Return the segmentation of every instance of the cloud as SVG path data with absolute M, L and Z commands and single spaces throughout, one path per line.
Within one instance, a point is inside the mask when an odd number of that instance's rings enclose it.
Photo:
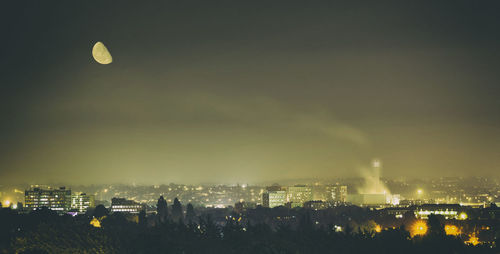
M 269 97 L 259 96 L 249 97 L 223 96 L 211 93 L 189 92 L 179 92 L 166 94 L 141 91 L 130 91 L 130 93 L 143 94 L 139 97 L 149 99 L 130 99 L 133 95 L 120 95 L 121 98 L 130 98 L 119 100 L 111 100 L 105 97 L 97 96 L 93 98 L 91 94 L 83 95 L 61 102 L 55 102 L 38 112 L 38 117 L 45 119 L 50 125 L 50 118 L 55 122 L 67 122 L 74 125 L 84 124 L 90 120 L 99 127 L 120 125 L 121 127 L 142 125 L 149 126 L 181 126 L 186 127 L 201 126 L 208 127 L 215 125 L 228 129 L 243 128 L 254 132 L 276 129 L 291 131 L 296 134 L 309 134 L 322 135 L 329 139 L 346 141 L 363 146 L 369 143 L 365 133 L 361 130 L 347 123 L 335 119 L 334 113 L 319 107 L 305 107 L 297 108 L 293 105 L 288 104 Z
M 361 130 L 347 123 L 338 120 L 333 117 L 334 113 L 322 109 L 314 108 L 302 108 L 298 110 L 292 106 L 268 97 L 238 98 L 232 98 L 223 97 L 211 94 L 192 94 L 179 97 L 191 98 L 192 99 L 182 100 L 177 106 L 180 108 L 193 107 L 192 105 L 185 105 L 186 101 L 199 103 L 193 106 L 201 111 L 212 111 L 213 114 L 235 123 L 243 123 L 251 125 L 270 126 L 278 126 L 288 129 L 305 132 L 312 132 L 326 137 L 332 139 L 345 140 L 358 145 L 366 145 L 369 143 L 365 133 Z

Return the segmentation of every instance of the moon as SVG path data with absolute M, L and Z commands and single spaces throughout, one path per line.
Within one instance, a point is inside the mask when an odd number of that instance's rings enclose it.
M 112 57 L 110 53 L 106 47 L 102 42 L 98 42 L 93 46 L 92 53 L 93 57 L 95 60 L 97 62 L 101 64 L 108 64 L 112 63 Z

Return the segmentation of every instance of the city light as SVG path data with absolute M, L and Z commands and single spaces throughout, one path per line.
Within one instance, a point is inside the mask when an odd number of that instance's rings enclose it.
M 469 240 L 465 241 L 466 244 L 469 244 L 475 246 L 479 244 L 479 239 L 476 235 L 476 233 L 471 233 L 473 234 L 469 235 Z
M 100 228 L 101 226 L 101 225 L 100 221 L 96 218 L 95 217 L 90 221 L 90 225 L 94 226 L 95 227 Z
M 382 231 L 382 227 L 379 225 L 378 224 L 375 228 L 375 232 L 380 233 Z
M 468 215 L 464 212 L 463 212 L 459 214 L 459 219 L 462 220 L 466 220 L 468 217 Z
M 456 236 L 460 234 L 461 234 L 461 233 L 457 226 L 453 225 L 445 225 L 445 227 L 444 228 L 447 235 L 452 235 Z
M 424 235 L 426 234 L 428 229 L 427 224 L 426 222 L 422 220 L 418 220 L 412 225 L 410 234 L 411 232 L 412 237 L 418 235 Z
M 423 190 L 422 189 L 418 189 L 417 192 L 417 193 L 420 197 L 423 193 Z

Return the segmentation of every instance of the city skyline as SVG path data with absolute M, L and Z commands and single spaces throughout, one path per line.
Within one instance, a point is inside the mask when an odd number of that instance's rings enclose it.
M 311 196 L 302 199 L 296 205 L 309 201 L 328 201 L 342 195 L 342 203 L 359 205 L 366 201 L 374 200 L 378 202 L 383 199 L 388 205 L 405 206 L 417 201 L 422 203 L 439 204 L 459 204 L 463 206 L 471 206 L 486 205 L 490 203 L 499 203 L 500 179 L 477 177 L 472 178 L 452 177 L 448 178 L 401 180 L 382 179 L 380 184 L 384 187 L 383 191 L 371 188 L 373 184 L 371 179 L 358 178 L 327 180 L 310 182 L 304 181 L 253 184 L 195 184 L 169 183 L 153 185 L 135 184 L 113 184 L 71 185 L 61 184 L 11 185 L 0 185 L 0 202 L 7 206 L 21 202 L 25 202 L 23 189 L 30 190 L 36 189 L 57 190 L 63 187 L 74 193 L 84 193 L 94 196 L 101 202 L 106 202 L 114 198 L 125 198 L 151 205 L 155 203 L 157 196 L 163 195 L 170 202 L 175 198 L 200 206 L 233 206 L 235 202 L 243 201 L 261 205 L 265 203 L 263 193 L 270 191 L 279 191 L 282 198 L 291 199 L 286 193 L 296 191 L 303 191 L 305 187 Z M 334 190 L 335 194 L 328 194 Z

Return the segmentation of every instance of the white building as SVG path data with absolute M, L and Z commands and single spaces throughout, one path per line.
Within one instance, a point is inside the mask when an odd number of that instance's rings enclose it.
M 141 204 L 132 200 L 128 200 L 124 198 L 112 198 L 111 211 L 112 212 L 117 212 L 132 213 L 136 214 L 140 212 L 140 211 L 144 209 L 144 206 Z
M 278 190 L 274 191 L 268 191 L 264 193 L 262 198 L 263 200 L 263 206 L 271 208 L 279 206 L 284 206 L 287 202 L 287 192 L 283 190 Z
M 95 206 L 95 199 L 94 195 L 88 195 L 85 193 L 80 193 L 75 193 L 71 195 L 71 209 L 74 210 L 78 211 L 79 213 L 83 213 L 87 211 L 89 207 L 90 208 Z

